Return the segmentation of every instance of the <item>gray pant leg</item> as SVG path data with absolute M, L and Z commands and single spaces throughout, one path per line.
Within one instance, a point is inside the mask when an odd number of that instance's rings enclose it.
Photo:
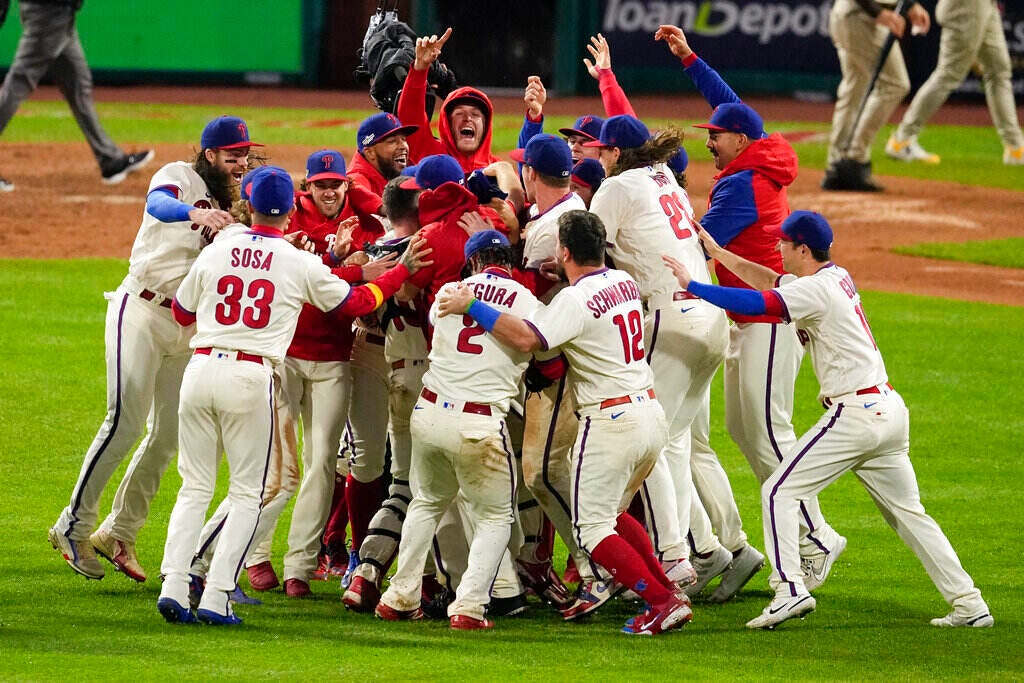
M 52 69 L 58 84 L 68 103 L 99 164 L 109 163 L 124 157 L 123 153 L 109 137 L 100 124 L 92 99 L 92 77 L 74 24 L 75 12 L 68 6 L 23 2 L 20 6 L 22 33 L 13 62 L 0 89 L 0 134 L 4 130 L 21 104 L 36 88 L 43 77 Z

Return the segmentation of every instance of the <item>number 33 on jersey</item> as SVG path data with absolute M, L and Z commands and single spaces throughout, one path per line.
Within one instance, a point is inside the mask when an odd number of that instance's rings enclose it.
M 242 232 L 222 235 L 203 251 L 178 289 L 176 299 L 178 306 L 186 311 L 195 312 L 197 330 L 192 342 L 192 348 L 216 347 L 242 351 L 266 357 L 276 364 L 281 362 L 295 330 L 301 306 L 307 301 L 321 310 L 332 310 L 342 304 L 349 295 L 350 286 L 333 275 L 317 256 L 297 249 L 280 237 L 280 232 L 271 228 L 256 227 Z

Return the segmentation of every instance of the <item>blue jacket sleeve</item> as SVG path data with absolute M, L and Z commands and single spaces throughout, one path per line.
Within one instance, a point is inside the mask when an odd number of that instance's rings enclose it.
M 521 149 L 525 148 L 528 141 L 535 135 L 543 132 L 543 115 L 539 121 L 531 121 L 527 114 L 524 119 L 520 132 L 518 140 L 517 147 Z
M 189 213 L 192 207 L 185 203 L 178 200 L 170 190 L 163 188 L 156 188 L 147 194 L 146 211 L 160 221 L 169 223 L 189 220 Z
M 753 187 L 753 171 L 747 170 L 721 178 L 712 189 L 709 209 L 700 220 L 701 225 L 709 232 L 718 244 L 726 246 L 742 231 L 757 221 L 758 214 Z
M 749 316 L 761 315 L 766 312 L 766 304 L 764 295 L 761 291 L 748 289 L 718 286 L 692 281 L 688 287 L 688 291 L 706 301 L 726 310 Z
M 739 97 L 721 77 L 718 73 L 699 57 L 689 66 L 684 69 L 708 103 L 713 108 L 725 103 L 738 103 L 742 101 Z

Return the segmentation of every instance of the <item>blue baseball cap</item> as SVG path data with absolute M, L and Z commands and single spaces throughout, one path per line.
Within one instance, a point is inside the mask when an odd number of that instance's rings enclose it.
M 465 260 L 468 262 L 473 255 L 482 250 L 488 248 L 506 246 L 510 246 L 510 243 L 505 235 L 496 230 L 485 230 L 472 234 L 465 244 L 464 249 Z M 565 141 L 560 141 L 563 145 Z
M 584 147 L 606 147 L 635 148 L 640 147 L 648 141 L 651 136 L 647 127 L 638 119 L 629 115 L 618 115 L 609 118 L 604 122 L 597 140 L 584 143 Z
M 247 172 L 243 178 L 240 188 L 240 198 L 247 201 L 250 200 L 252 188 L 252 184 L 257 175 L 267 170 L 270 166 L 261 166 Z
M 574 135 L 586 137 L 592 140 L 597 140 L 600 134 L 601 128 L 605 120 L 601 117 L 589 115 L 584 115 L 576 120 L 572 128 L 559 128 L 560 133 L 567 137 Z
M 695 127 L 716 131 L 742 133 L 752 140 L 756 140 L 766 137 L 762 118 L 754 109 L 743 103 L 725 103 L 715 108 L 709 122 L 705 124 L 696 124 Z
M 315 152 L 308 157 L 306 167 L 306 180 L 310 182 L 323 179 L 334 179 L 347 181 L 345 159 L 339 151 L 325 149 Z
M 463 183 L 465 175 L 457 160 L 446 154 L 425 156 L 418 164 L 403 169 L 403 175 L 413 176 L 399 186 L 403 189 L 433 189 L 446 182 Z
M 571 171 L 571 181 L 588 186 L 592 191 L 596 192 L 605 178 L 605 173 L 603 167 L 598 160 L 591 158 L 585 158 L 578 161 Z
M 264 145 L 250 142 L 247 126 L 243 119 L 232 116 L 221 116 L 207 123 L 201 137 L 201 149 L 232 149 L 255 146 L 260 147 Z
M 540 133 L 531 137 L 524 148 L 513 150 L 510 155 L 514 160 L 529 166 L 541 174 L 558 178 L 569 178 L 573 164 L 570 149 L 563 139 L 551 134 Z
M 803 244 L 816 251 L 824 251 L 829 250 L 833 242 L 833 232 L 828 222 L 820 213 L 800 210 L 791 213 L 780 226 L 780 237 L 797 245 Z
M 275 166 L 266 166 L 253 179 L 250 194 L 250 201 L 257 212 L 270 216 L 278 216 L 287 214 L 294 207 L 295 197 L 295 191 L 294 184 L 290 175 L 285 169 Z
M 673 172 L 677 174 L 680 174 L 685 172 L 688 166 L 688 154 L 684 147 L 680 146 L 674 155 L 668 159 L 666 163 Z
M 419 126 L 413 125 L 403 126 L 397 117 L 390 113 L 382 112 L 369 117 L 362 122 L 357 131 L 357 149 L 361 154 L 366 147 L 371 146 L 392 135 L 399 134 L 407 136 L 417 131 Z

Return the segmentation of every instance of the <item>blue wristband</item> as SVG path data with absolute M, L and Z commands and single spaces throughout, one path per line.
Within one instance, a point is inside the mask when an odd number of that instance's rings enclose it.
M 478 300 L 474 299 L 467 311 L 467 313 L 488 332 L 492 331 L 502 312 Z

